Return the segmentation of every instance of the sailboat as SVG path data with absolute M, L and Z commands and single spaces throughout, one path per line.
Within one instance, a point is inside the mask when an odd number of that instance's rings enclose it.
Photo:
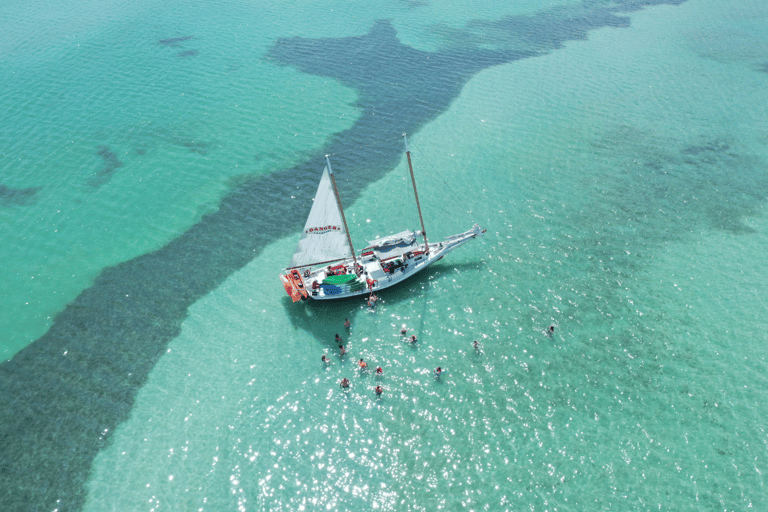
M 280 276 L 286 291 L 294 302 L 307 299 L 320 300 L 342 299 L 377 292 L 400 283 L 414 276 L 458 247 L 471 240 L 483 235 L 485 231 L 476 224 L 468 231 L 447 237 L 442 241 L 435 243 L 428 242 L 417 191 L 407 138 L 404 133 L 405 150 L 421 226 L 421 231 L 404 231 L 372 240 L 357 255 L 354 250 L 344 214 L 329 156 L 325 156 L 326 164 L 312 206 L 299 242 L 288 268 Z

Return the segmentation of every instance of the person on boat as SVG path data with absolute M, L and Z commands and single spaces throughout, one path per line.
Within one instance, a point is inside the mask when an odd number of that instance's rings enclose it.
M 339 346 L 340 350 L 340 355 L 342 356 L 346 354 L 347 353 L 345 347 L 342 345 Z
M 380 396 L 383 392 L 383 388 L 380 386 L 376 386 L 375 389 L 375 393 Z
M 437 367 L 434 372 L 434 376 L 437 378 L 438 376 L 439 378 L 443 371 L 441 367 Z
M 379 376 L 383 375 L 383 370 L 380 366 L 376 368 L 376 375 L 380 375 Z
M 417 335 L 412 335 L 409 341 L 410 341 L 411 345 L 412 344 L 416 343 L 418 340 L 416 336 Z
M 358 365 L 362 371 L 367 369 L 367 363 L 361 358 L 358 363 Z
M 322 361 L 327 365 L 329 365 L 331 362 L 329 358 L 325 355 L 322 356 Z
M 345 319 L 344 326 L 347 330 L 348 329 L 351 327 L 351 322 L 346 318 Z
M 339 334 L 338 333 L 335 335 L 335 339 L 336 341 L 339 345 L 340 347 L 343 343 L 343 342 Z
M 350 382 L 346 377 L 342 379 L 340 383 L 340 388 L 345 389 L 349 388 L 350 384 Z

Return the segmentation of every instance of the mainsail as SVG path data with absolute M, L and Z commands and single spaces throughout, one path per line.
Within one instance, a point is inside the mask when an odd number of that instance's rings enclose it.
M 299 242 L 290 263 L 290 268 L 305 266 L 348 258 L 351 254 L 338 205 L 334 193 L 327 165 L 326 166 L 319 184 L 312 207 Z

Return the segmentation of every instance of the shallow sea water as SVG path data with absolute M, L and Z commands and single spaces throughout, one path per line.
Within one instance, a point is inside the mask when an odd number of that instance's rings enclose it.
M 8 438 L 39 450 L 3 447 L 2 460 L 26 490 L 3 489 L 3 508 L 33 503 L 41 510 L 478 510 L 755 510 L 766 509 L 766 305 L 768 145 L 764 22 L 768 13 L 762 4 L 695 1 L 645 7 L 617 23 L 601 9 L 612 4 L 526 4 L 507 14 L 490 1 L 456 13 L 434 3 L 402 3 L 388 16 L 400 42 L 426 53 L 468 47 L 542 52 L 490 66 L 482 64 L 447 101 L 437 83 L 430 93 L 446 108 L 424 107 L 425 121 L 402 117 L 409 130 L 420 196 L 431 241 L 469 228 L 474 220 L 488 229 L 486 236 L 457 250 L 410 283 L 386 292 L 373 312 L 360 301 L 292 305 L 276 277 L 293 251 L 322 161 L 298 162 L 330 147 L 356 247 L 369 237 L 418 225 L 405 185 L 406 168 L 399 141 L 356 140 L 375 127 L 396 137 L 400 112 L 380 112 L 354 74 L 339 73 L 337 81 L 304 73 L 324 50 L 290 37 L 363 36 L 372 29 L 387 50 L 402 51 L 374 27 L 388 10 L 381 5 L 347 7 L 342 14 L 307 5 L 319 25 L 255 9 L 239 16 L 263 32 L 227 54 L 207 36 L 170 24 L 149 42 L 174 53 L 200 48 L 176 61 L 190 67 L 206 57 L 206 43 L 223 59 L 258 68 L 230 86 L 231 101 L 214 122 L 201 121 L 201 109 L 221 108 L 220 77 L 207 68 L 176 72 L 212 84 L 195 89 L 204 107 L 180 107 L 207 143 L 167 143 L 138 156 L 129 136 L 124 154 L 97 138 L 82 136 L 97 170 L 121 160 L 93 199 L 84 200 L 87 182 L 69 196 L 21 174 L 19 164 L 4 163 L 1 183 L 15 187 L 44 186 L 33 199 L 3 206 L 3 221 L 37 215 L 53 201 L 85 205 L 71 239 L 116 248 L 86 262 L 82 254 L 48 267 L 40 245 L 71 253 L 44 233 L 3 232 L 29 251 L 29 265 L 45 267 L 51 283 L 25 289 L 52 318 L 90 282 L 53 277 L 70 268 L 93 281 L 103 267 L 115 265 L 94 282 L 94 296 L 111 280 L 114 291 L 130 287 L 119 263 L 150 251 L 129 268 L 148 269 L 164 258 L 173 272 L 175 253 L 199 243 L 201 262 L 218 261 L 206 256 L 213 229 L 188 227 L 214 217 L 226 232 L 217 251 L 247 254 L 242 239 L 272 230 L 269 200 L 291 203 L 287 232 L 225 267 L 214 280 L 204 265 L 180 269 L 191 283 L 189 309 L 178 306 L 159 282 L 123 315 L 179 319 L 160 342 L 149 328 L 119 329 L 83 313 L 82 335 L 123 333 L 142 350 L 127 356 L 88 366 L 99 379 L 125 390 L 126 397 L 102 395 L 89 374 L 73 385 L 67 374 L 47 376 L 53 384 L 77 391 L 82 408 L 65 421 L 81 424 L 83 436 L 57 445 L 43 427 L 24 437 L 7 427 Z M 2 378 L 13 379 L 27 366 L 42 374 L 62 357 L 88 358 L 76 342 L 49 334 L 12 357 L 33 337 L 46 332 L 36 312 L 7 339 Z M 297 165 L 309 169 L 296 180 L 297 192 L 260 198 L 245 174 L 266 175 Z M 226 214 L 240 203 L 217 198 L 243 189 L 266 208 L 243 223 Z M 586 38 L 545 36 L 532 41 L 524 29 L 577 32 L 567 14 L 591 15 Z M 129 192 L 119 233 L 100 241 L 91 234 Z M 128 179 L 130 168 L 167 170 L 161 183 L 140 194 Z M 20 395 L 3 401 L 4 411 L 46 411 L 46 405 Z M 248 115 L 234 115 L 234 97 L 253 91 L 248 81 L 270 99 L 252 100 Z M 283 149 L 287 119 L 296 133 L 294 154 Z M 386 371 L 381 378 L 358 370 L 358 357 Z M 158 40 L 190 35 L 181 49 L 156 44 Z M 383 167 L 360 178 L 366 153 Z M 232 24 L 234 5 L 221 4 L 221 27 Z M 339 358 L 333 334 L 343 336 L 350 354 Z M 403 324 L 420 339 L 411 346 L 398 333 Z M 267 110 L 279 123 L 254 123 L 253 117 Z M 408 99 L 394 82 L 381 90 Z M 40 290 L 61 292 L 57 300 L 40 299 Z M 461 67 L 460 51 L 442 65 Z M 75 476 L 50 476 L 65 464 Z M 168 200 L 159 206 L 147 198 L 149 192 Z M 343 376 L 353 383 L 347 392 L 337 386 Z M 438 380 L 431 374 L 436 365 L 448 369 Z M 108 416 L 121 403 L 131 410 Z M 170 119 L 171 132 L 186 123 Z M 423 58 L 405 50 L 397 57 Z M 72 307 L 93 307 L 81 298 Z

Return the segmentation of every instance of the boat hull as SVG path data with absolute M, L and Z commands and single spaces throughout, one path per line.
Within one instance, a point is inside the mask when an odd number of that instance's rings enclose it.
M 362 296 L 394 286 L 411 278 L 442 258 L 447 254 L 468 241 L 483 235 L 485 231 L 476 225 L 472 229 L 460 234 L 449 237 L 441 242 L 428 244 L 428 252 L 424 244 L 414 244 L 401 254 L 384 259 L 363 253 L 358 260 L 358 274 L 345 274 L 355 267 L 352 259 L 341 262 L 334 267 L 318 270 L 304 274 L 300 287 L 296 282 L 296 275 L 303 276 L 295 269 L 281 276 L 288 293 L 295 302 L 307 298 L 313 300 L 336 300 Z M 334 275 L 334 269 L 342 274 L 341 276 Z M 350 275 L 350 279 L 343 278 Z

